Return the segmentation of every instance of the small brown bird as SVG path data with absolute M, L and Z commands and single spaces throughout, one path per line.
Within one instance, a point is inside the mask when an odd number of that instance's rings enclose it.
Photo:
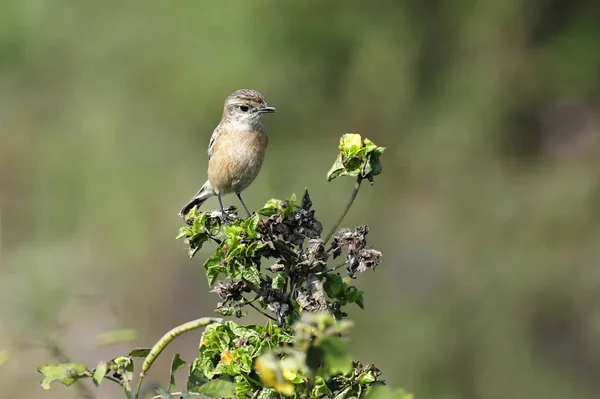
M 182 218 L 195 206 L 199 206 L 207 199 L 214 195 L 218 197 L 221 210 L 225 216 L 221 195 L 235 192 L 249 217 L 250 213 L 241 196 L 241 192 L 253 182 L 261 168 L 268 143 L 267 131 L 261 119 L 262 114 L 276 112 L 275 108 L 268 105 L 260 93 L 252 89 L 242 89 L 234 92 L 225 101 L 222 119 L 214 131 L 210 140 L 208 150 L 208 179 L 197 193 L 181 210 L 179 214 Z

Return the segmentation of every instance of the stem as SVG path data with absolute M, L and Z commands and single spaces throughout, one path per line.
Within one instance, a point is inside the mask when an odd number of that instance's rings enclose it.
M 276 322 L 277 322 L 277 319 L 276 319 L 260 309 L 251 302 L 247 302 L 248 306 L 249 305 L 257 311 L 266 317 Z
M 326 254 L 327 252 L 328 254 L 334 252 L 338 249 L 342 247 L 341 245 L 334 248 L 333 245 L 329 247 L 330 248 L 326 250 Z
M 142 383 L 145 376 L 146 375 L 140 375 L 139 380 L 138 378 L 138 383 L 137 383 L 135 392 L 134 397 L 136 399 L 139 397 L 139 391 L 140 393 Z
M 321 275 L 333 272 L 343 267 L 349 263 L 349 261 L 347 261 L 331 269 L 325 270 L 321 272 L 316 273 L 317 275 Z
M 343 211 L 335 223 L 333 227 L 329 233 L 324 240 L 324 245 L 328 242 L 336 231 L 347 213 L 352 205 L 358 193 L 363 178 L 359 174 L 355 183 L 353 190 L 345 207 Z
M 123 385 L 121 381 L 109 375 L 105 375 L 103 378 L 107 380 L 111 381 L 121 386 Z

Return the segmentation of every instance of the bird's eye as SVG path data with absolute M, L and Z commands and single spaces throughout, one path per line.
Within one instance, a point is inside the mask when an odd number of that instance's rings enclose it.
M 240 107 L 239 105 L 239 109 L 243 112 L 247 112 L 249 109 L 249 107 L 245 105 L 241 105 Z

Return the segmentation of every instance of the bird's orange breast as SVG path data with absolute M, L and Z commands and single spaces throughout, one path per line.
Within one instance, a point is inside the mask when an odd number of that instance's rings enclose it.
M 224 129 L 215 141 L 208 167 L 208 178 L 215 191 L 222 194 L 242 191 L 252 183 L 261 169 L 268 141 L 268 137 L 265 131 L 258 130 L 254 131 L 244 131 Z

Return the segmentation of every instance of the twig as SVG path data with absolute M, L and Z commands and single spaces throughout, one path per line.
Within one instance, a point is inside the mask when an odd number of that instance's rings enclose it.
M 321 272 L 316 273 L 317 275 L 321 275 L 333 272 L 343 267 L 349 263 L 349 261 L 347 261 L 331 269 L 321 271 Z
M 122 382 L 116 378 L 113 377 L 107 374 L 103 378 L 111 381 L 116 383 L 121 386 L 123 386 Z
M 329 233 L 324 240 L 324 245 L 328 242 L 336 231 L 347 213 L 352 205 L 358 193 L 363 178 L 359 174 L 355 183 L 353 190 L 345 207 L 343 211 L 335 223 L 333 227 Z
M 257 307 L 251 302 L 247 302 L 248 306 L 249 305 L 257 311 L 266 317 L 276 322 L 277 322 L 277 319 L 271 316 Z
M 326 251 L 326 253 L 332 253 L 339 249 L 343 247 L 342 245 L 336 246 L 338 247 L 334 247 L 332 244 Z

